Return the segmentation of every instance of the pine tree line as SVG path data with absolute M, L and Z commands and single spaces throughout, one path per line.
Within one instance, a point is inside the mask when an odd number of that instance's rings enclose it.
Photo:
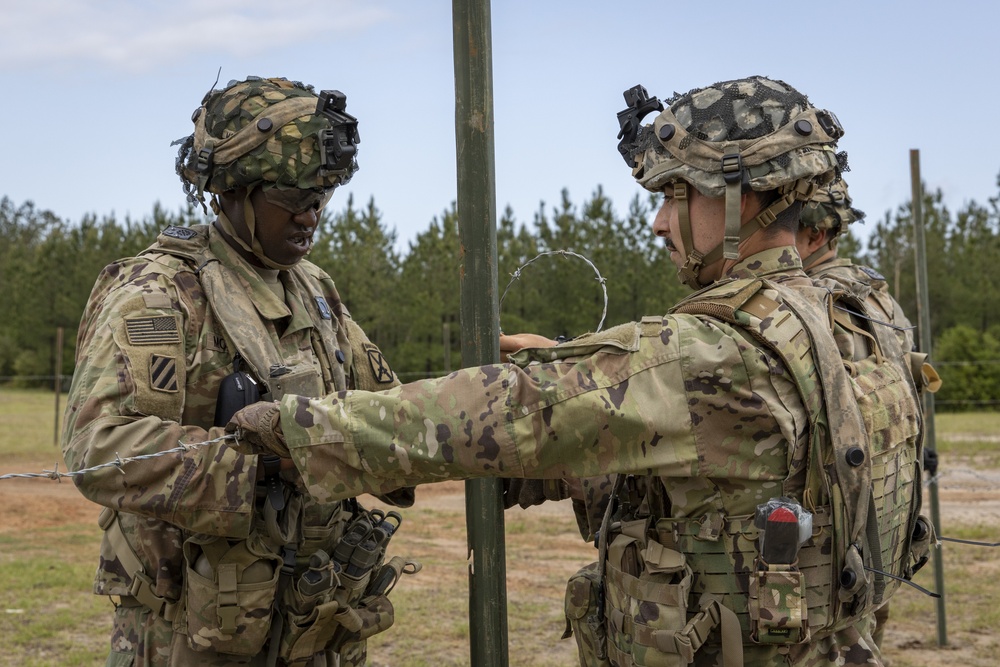
M 519 222 L 509 208 L 498 219 L 498 295 L 508 290 L 499 314 L 504 332 L 528 331 L 551 337 L 572 337 L 597 328 L 605 300 L 593 269 L 578 258 L 540 253 L 565 250 L 587 257 L 603 276 L 609 299 L 605 327 L 664 312 L 688 291 L 678 282 L 664 246 L 653 236 L 650 223 L 659 201 L 654 196 L 635 196 L 622 217 L 610 201 L 599 188 L 580 206 L 574 204 L 565 190 L 556 206 L 540 205 L 530 224 Z M 332 274 L 348 307 L 404 380 L 440 374 L 460 366 L 460 292 L 461 250 L 455 204 L 444 210 L 400 252 L 396 249 L 398 236 L 372 200 L 359 208 L 351 197 L 341 209 L 327 208 L 310 259 Z M 62 374 L 72 375 L 76 328 L 95 278 L 106 263 L 142 250 L 167 226 L 208 222 L 199 209 L 190 208 L 172 213 L 155 204 L 152 214 L 139 220 L 89 216 L 74 224 L 28 203 L 18 206 L 7 198 L 0 199 L 0 282 L 4 296 L 0 310 L 0 375 L 26 385 L 53 372 L 57 328 L 65 329 Z M 937 400 L 944 408 L 1000 405 L 1000 197 L 990 199 L 985 206 L 972 202 L 953 215 L 943 204 L 940 191 L 926 195 L 923 205 L 927 244 L 933 357 L 946 383 Z M 852 234 L 842 240 L 840 252 L 885 274 L 910 320 L 917 323 L 912 218 L 908 202 L 878 221 L 866 247 Z M 518 281 L 510 278 L 522 266 Z

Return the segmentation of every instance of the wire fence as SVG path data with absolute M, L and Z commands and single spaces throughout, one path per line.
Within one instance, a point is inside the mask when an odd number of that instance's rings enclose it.
M 203 442 L 187 443 L 179 442 L 177 447 L 148 454 L 122 458 L 116 453 L 115 460 L 74 471 L 64 472 L 59 471 L 57 461 L 52 470 L 44 470 L 39 473 L 12 473 L 0 475 L 0 481 L 10 479 L 18 479 L 45 478 L 61 482 L 62 478 L 69 478 L 76 477 L 107 468 L 116 468 L 122 475 L 126 475 L 125 467 L 128 463 L 153 459 L 177 453 L 183 453 L 196 448 L 206 447 L 226 441 L 236 441 L 236 436 L 228 434 L 217 438 Z

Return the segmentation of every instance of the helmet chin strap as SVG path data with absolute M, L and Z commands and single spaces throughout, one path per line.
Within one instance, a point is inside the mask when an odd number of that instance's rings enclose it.
M 679 273 L 681 280 L 694 289 L 699 289 L 712 283 L 701 283 L 697 277 L 703 267 L 714 263 L 723 257 L 737 263 L 741 258 L 739 247 L 752 236 L 772 224 L 780 214 L 791 206 L 798 200 L 807 200 L 818 186 L 804 179 L 779 189 L 780 197 L 760 212 L 745 224 L 740 225 L 739 201 L 733 206 L 727 191 L 726 222 L 726 234 L 723 242 L 704 254 L 693 252 L 687 258 Z M 688 211 L 686 183 L 674 183 L 676 198 L 679 184 L 684 188 L 684 199 L 679 209 L 679 221 L 682 233 L 682 238 L 686 248 L 690 242 L 690 221 Z M 726 246 L 731 246 L 732 250 L 728 252 Z
M 683 249 L 679 249 L 685 262 L 678 270 L 678 276 L 681 282 L 694 290 L 698 290 L 705 286 L 698 281 L 698 276 L 704 264 L 704 258 L 703 254 L 694 249 L 688 199 L 688 185 L 686 181 L 673 182 L 673 198 L 677 203 L 678 221 Z
M 212 207 L 217 213 L 220 225 L 225 232 L 244 250 L 252 254 L 267 268 L 277 270 L 289 270 L 296 264 L 280 264 L 268 258 L 256 235 L 256 218 L 251 198 L 254 188 L 248 188 L 242 203 L 244 222 L 250 234 L 251 241 L 249 245 L 238 233 L 214 197 L 212 201 Z

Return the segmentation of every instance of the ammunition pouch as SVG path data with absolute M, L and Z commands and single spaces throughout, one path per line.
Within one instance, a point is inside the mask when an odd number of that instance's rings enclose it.
M 720 598 L 712 595 L 702 596 L 700 610 L 689 615 L 688 602 L 694 579 L 692 570 L 683 553 L 663 545 L 649 530 L 650 519 L 621 521 L 612 527 L 621 529 L 608 544 L 605 565 L 606 591 L 605 610 L 608 633 L 608 656 L 612 664 L 657 667 L 682 667 L 690 663 L 717 626 L 721 628 L 724 666 L 742 665 L 742 647 L 739 622 L 733 611 L 720 603 Z
M 370 637 L 388 629 L 394 622 L 394 610 L 388 598 L 388 591 L 367 593 L 364 587 L 358 586 L 359 580 L 334 575 L 331 587 L 313 594 L 303 593 L 302 576 L 295 584 L 287 588 L 283 596 L 284 630 L 282 634 L 279 656 L 288 666 L 305 666 L 317 652 L 330 651 L 341 654 L 341 666 L 364 664 L 365 650 L 364 642 Z M 379 575 L 391 570 L 394 582 L 403 574 L 412 574 L 420 569 L 419 564 L 396 556 L 380 570 Z M 367 583 L 370 577 L 366 575 L 363 579 Z
M 310 560 L 309 569 L 297 576 L 283 591 L 279 607 L 283 623 L 277 656 L 291 667 L 305 666 L 316 653 L 327 651 L 339 654 L 339 665 L 343 667 L 364 666 L 366 659 L 366 639 L 391 627 L 394 621 L 394 611 L 387 594 L 403 574 L 414 574 L 421 568 L 419 563 L 396 556 L 385 563 L 385 553 L 391 532 L 399 524 L 385 523 L 387 516 L 378 510 L 367 511 L 362 509 L 353 516 L 332 548 L 332 559 L 323 549 L 316 550 Z M 311 528 L 305 543 L 322 544 L 342 520 L 335 515 L 325 527 Z M 382 539 L 371 539 L 371 535 L 379 535 L 379 526 L 392 528 Z

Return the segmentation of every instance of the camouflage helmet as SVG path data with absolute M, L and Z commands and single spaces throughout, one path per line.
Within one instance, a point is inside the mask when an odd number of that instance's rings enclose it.
M 744 79 L 723 82 L 672 97 L 653 123 L 639 128 L 631 152 L 636 178 L 645 189 L 659 192 L 669 183 L 683 178 L 708 197 L 723 197 L 735 175 L 744 190 L 770 191 L 805 179 L 821 183 L 829 180 L 838 165 L 835 146 L 843 131 L 836 117 L 828 111 L 816 109 L 805 96 L 784 82 L 756 76 Z
M 217 194 L 267 182 L 278 188 L 327 190 L 349 181 L 357 169 L 356 145 L 359 141 L 356 119 L 345 112 L 346 96 L 338 91 L 323 91 L 317 95 L 312 87 L 282 78 L 249 77 L 243 81 L 231 81 L 223 90 L 211 90 L 191 117 L 196 127 L 193 134 L 176 142 L 180 144 L 176 167 L 189 200 L 204 202 L 204 190 Z
M 844 232 L 849 224 L 864 219 L 865 215 L 863 211 L 852 207 L 852 200 L 849 194 L 846 182 L 841 178 L 825 186 L 820 188 L 803 207 L 801 222 L 804 226 L 820 230 L 833 230 L 835 236 Z
M 665 108 L 639 85 L 624 93 L 629 108 L 619 113 L 619 150 L 640 186 L 657 193 L 673 184 L 675 197 L 682 201 L 682 233 L 691 236 L 686 204 L 688 183 L 706 197 L 726 198 L 726 226 L 723 244 L 703 255 L 693 252 L 689 237 L 684 243 L 690 252 L 680 273 L 683 281 L 693 286 L 700 286 L 697 276 L 701 268 L 722 258 L 737 260 L 739 243 L 775 220 L 778 215 L 797 201 L 806 201 L 819 186 L 834 179 L 842 166 L 835 145 L 844 132 L 834 113 L 815 108 L 802 93 L 782 81 L 755 76 L 748 78 L 722 82 L 671 97 Z M 741 194 L 751 191 L 776 191 L 779 197 L 750 222 L 741 226 L 740 213 Z M 643 116 L 653 111 L 659 111 L 652 124 L 640 125 Z

